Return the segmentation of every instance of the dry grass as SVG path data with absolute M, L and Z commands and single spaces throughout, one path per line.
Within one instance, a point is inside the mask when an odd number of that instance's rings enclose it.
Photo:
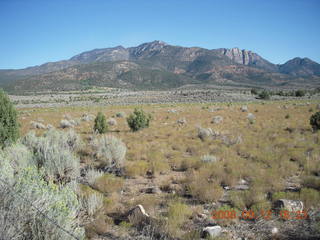
M 222 186 L 234 187 L 240 179 L 247 179 L 250 184 L 250 189 L 241 193 L 235 192 L 233 196 L 234 206 L 240 209 L 245 207 L 259 209 L 269 206 L 270 202 L 265 199 L 266 193 L 271 193 L 274 199 L 280 196 L 280 192 L 284 192 L 288 177 L 296 176 L 302 180 L 303 188 L 300 193 L 285 193 L 282 197 L 303 200 L 307 207 L 318 206 L 319 198 L 320 153 L 319 145 L 320 141 L 320 131 L 312 133 L 308 118 L 313 114 L 308 109 L 316 109 L 317 102 L 309 104 L 302 102 L 275 102 L 269 101 L 264 104 L 258 103 L 247 103 L 249 111 L 245 112 L 240 111 L 241 104 L 191 104 L 169 105 L 142 105 L 143 110 L 153 115 L 150 127 L 134 133 L 130 131 L 125 118 L 117 118 L 117 125 L 111 126 L 109 134 L 119 138 L 126 144 L 127 150 L 125 166 L 125 176 L 130 178 L 124 180 L 126 184 L 134 189 L 139 187 L 129 183 L 136 178 L 148 179 L 147 172 L 152 172 L 154 184 L 169 186 L 171 181 L 163 181 L 178 172 L 185 176 L 183 183 L 179 182 L 175 185 L 184 185 L 192 196 L 200 202 L 208 202 L 217 201 L 222 195 Z M 32 110 L 26 108 L 20 116 L 22 134 L 26 134 L 31 128 L 30 122 L 40 119 L 45 125 L 50 124 L 57 128 L 66 113 L 73 119 L 79 119 L 84 113 L 96 115 L 100 110 L 108 119 L 120 112 L 128 116 L 136 106 L 109 106 L 107 107 L 70 107 L 54 109 L 40 109 Z M 83 140 L 87 142 L 92 135 L 93 121 L 82 121 L 79 125 L 74 127 L 75 131 L 81 134 Z M 220 136 L 214 139 L 209 137 L 202 141 L 198 136 L 197 126 L 211 129 L 215 132 L 219 132 Z M 135 200 L 132 202 L 145 204 L 152 212 L 162 195 Z M 118 192 L 121 184 L 113 184 L 108 181 L 97 188 L 103 192 Z M 129 202 L 131 198 L 136 198 L 137 189 L 128 196 L 112 196 L 122 202 Z M 213 155 L 218 160 L 209 164 L 200 160 L 205 155 Z M 92 163 L 90 152 L 81 158 L 84 166 Z M 218 124 L 212 124 L 211 119 L 217 115 L 223 117 L 223 121 Z M 249 112 L 254 113 L 255 121 L 251 124 L 247 118 Z M 176 122 L 184 117 L 188 122 L 181 126 Z M 217 107 L 223 108 L 215 112 L 208 111 Z M 172 216 L 176 215 L 173 209 L 169 207 Z M 177 109 L 176 113 L 167 112 L 171 109 Z M 45 130 L 35 129 L 38 134 Z M 181 232 L 172 230 L 180 236 Z M 182 212 L 189 212 L 182 207 Z M 188 214 L 182 214 L 184 219 Z

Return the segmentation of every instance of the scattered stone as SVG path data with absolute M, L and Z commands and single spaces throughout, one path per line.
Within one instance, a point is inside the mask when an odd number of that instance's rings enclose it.
M 244 106 L 240 106 L 242 107 L 240 108 L 242 112 L 247 112 L 248 110 L 248 108 L 245 104 Z
M 185 118 L 182 118 L 177 120 L 177 124 L 182 126 L 186 124 L 187 122 Z
M 118 112 L 117 114 L 116 112 L 116 117 L 121 118 L 125 118 L 126 116 L 127 115 L 123 112 Z
M 46 129 L 46 126 L 43 124 L 39 122 L 31 121 L 31 124 L 32 128 L 37 129 Z
M 168 113 L 177 113 L 177 110 L 175 109 L 170 109 L 169 108 Z
M 228 146 L 229 146 L 242 143 L 243 139 L 242 141 L 242 136 L 240 135 L 236 136 L 230 135 L 222 135 L 221 138 L 222 142 Z
M 215 107 L 217 108 L 213 108 L 208 111 L 213 112 L 219 111 L 224 109 L 221 107 Z
M 248 190 L 249 188 L 249 184 L 246 180 L 242 179 L 240 179 L 238 183 L 235 187 L 235 190 L 239 190 L 243 191 L 244 190 Z
M 248 113 L 247 118 L 249 121 L 250 122 L 254 122 L 255 120 L 255 115 L 251 113 Z
M 81 120 L 82 121 L 93 121 L 95 117 L 93 116 L 95 115 L 90 114 L 86 114 L 86 113 L 82 115 Z
M 112 118 L 109 118 L 107 121 L 108 125 L 112 126 L 116 126 L 117 124 L 117 123 L 116 119 Z
M 285 209 L 291 212 L 296 211 L 302 211 L 304 207 L 303 202 L 298 200 L 280 199 L 275 202 L 274 203 L 274 208 L 278 210 L 283 209 Z
M 50 124 L 47 124 L 47 127 L 45 128 L 50 129 L 54 128 L 54 126 Z
M 203 236 L 204 238 L 209 237 L 214 238 L 220 236 L 222 229 L 220 226 L 216 225 L 217 226 L 208 226 L 204 228 L 203 229 Z
M 144 223 L 148 223 L 150 219 L 150 217 L 146 212 L 143 206 L 139 204 L 140 205 L 138 205 L 129 211 L 127 215 L 128 215 L 129 222 L 134 225 L 139 225 Z
M 212 123 L 218 124 L 222 122 L 223 121 L 223 117 L 221 116 L 217 116 L 213 117 L 213 118 L 211 122 Z
M 146 188 L 141 190 L 140 192 L 142 192 L 148 194 L 160 194 L 161 192 L 160 188 L 157 186 L 150 186 L 152 187 L 148 187 Z
M 271 231 L 272 235 L 274 235 L 278 234 L 279 231 L 278 228 L 274 227 L 274 229 L 273 227 Z
M 60 127 L 63 128 L 73 128 L 74 126 L 71 122 L 65 119 L 62 119 L 60 122 Z

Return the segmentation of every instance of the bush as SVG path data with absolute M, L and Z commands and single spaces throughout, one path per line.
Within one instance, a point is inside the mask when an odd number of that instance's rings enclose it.
M 108 127 L 105 116 L 104 116 L 100 111 L 94 121 L 94 132 L 97 132 L 101 134 L 106 133 L 108 131 Z
M 20 143 L 15 143 L 17 144 L 12 145 L 4 150 L 4 157 L 9 161 L 13 168 L 17 171 L 24 168 L 32 166 L 36 166 L 36 163 L 35 158 L 31 151 L 24 145 Z
M 19 135 L 19 125 L 17 119 L 17 113 L 13 105 L 10 101 L 7 95 L 0 89 L 0 147 L 3 147 L 2 148 L 7 144 L 14 142 L 18 139 Z
M 114 175 L 110 174 L 105 174 L 101 176 L 96 178 L 95 182 L 93 185 L 94 189 L 96 189 L 103 193 L 104 194 L 111 194 L 111 193 L 120 191 L 123 186 L 124 182 L 124 179 L 119 177 L 115 177 Z
M 318 112 L 314 114 L 310 117 L 310 125 L 311 125 L 313 130 L 316 131 L 320 129 L 320 112 Z
M 43 168 L 48 179 L 61 183 L 62 182 L 68 182 L 78 177 L 80 172 L 80 159 L 71 151 L 78 147 L 80 143 L 79 137 L 73 132 L 66 133 L 62 131 L 60 132 L 55 129 L 50 130 L 42 136 L 38 137 L 35 136 L 34 132 L 28 133 L 24 138 L 22 142 L 32 150 L 35 156 L 35 160 L 39 168 Z
M 192 215 L 192 210 L 185 204 L 177 201 L 170 204 L 169 203 L 168 214 L 168 231 L 171 236 L 176 237 L 180 236 L 181 232 L 181 228 L 184 222 Z
M 259 98 L 262 99 L 266 100 L 270 99 L 270 95 L 269 92 L 268 92 L 265 90 L 260 93 L 259 94 Z
M 297 90 L 296 92 L 295 90 L 295 96 L 297 97 L 301 97 L 305 96 L 305 91 L 301 90 Z
M 124 164 L 126 151 L 127 149 L 125 144 L 119 139 L 113 136 L 102 136 L 102 137 L 94 139 L 92 143 L 95 153 L 97 159 L 102 163 L 103 167 L 107 170 L 113 170 L 117 169 L 122 168 Z
M 150 114 L 146 114 L 142 109 L 137 109 L 137 107 L 131 115 L 127 118 L 127 122 L 131 130 L 135 132 L 141 129 L 149 127 L 150 119 L 151 121 L 151 116 Z
M 257 95 L 258 93 L 257 89 L 252 88 L 251 91 L 252 96 L 253 95 Z
M 47 218 L 54 220 L 60 226 L 66 230 L 73 233 L 78 239 L 84 239 L 84 229 L 80 227 L 77 218 L 80 208 L 76 195 L 71 186 L 59 186 L 45 181 L 42 174 L 34 167 L 30 167 L 18 172 L 12 185 L 0 183 L 0 230 L 2 239 L 50 239 L 54 240 L 63 239 L 70 240 L 75 238 L 69 235 L 65 232 L 58 228 Z M 37 208 L 48 217 L 46 218 L 35 209 Z M 0 171 L 1 172 L 2 165 Z

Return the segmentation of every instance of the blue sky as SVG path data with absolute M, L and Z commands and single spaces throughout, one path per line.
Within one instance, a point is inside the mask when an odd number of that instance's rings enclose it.
M 81 52 L 97 48 L 111 47 L 121 45 L 128 47 L 155 40 L 162 40 L 170 44 L 186 46 L 198 46 L 211 49 L 224 47 L 228 48 L 237 47 L 254 51 L 273 63 L 282 63 L 296 56 L 308 57 L 320 63 L 320 0 L 210 0 L 107 0 L 0 0 L 0 69 L 9 68 L 21 68 L 69 58 Z

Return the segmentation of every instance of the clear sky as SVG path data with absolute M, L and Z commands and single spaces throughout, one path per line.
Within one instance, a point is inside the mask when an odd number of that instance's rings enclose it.
M 224 47 L 226 48 L 237 47 L 254 51 L 273 63 L 282 63 L 294 57 L 308 57 L 320 63 L 320 0 L 157 0 L 12 0 L 0 0 L 0 69 L 9 68 L 21 68 L 69 58 L 79 53 L 96 48 L 102 48 L 120 45 L 128 47 L 155 40 L 161 40 L 173 45 L 190 46 L 198 46 L 211 49 Z

